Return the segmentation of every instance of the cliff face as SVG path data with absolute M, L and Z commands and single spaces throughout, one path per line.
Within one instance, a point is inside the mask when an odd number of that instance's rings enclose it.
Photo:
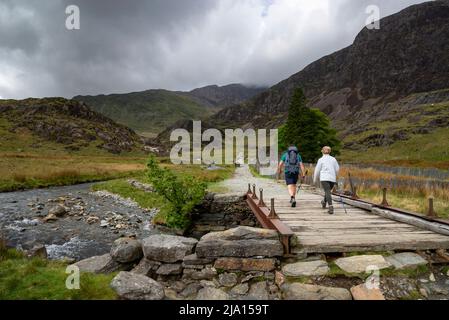
M 449 88 L 449 0 L 430 2 L 413 6 L 381 20 L 381 30 L 363 29 L 356 38 L 353 45 L 321 59 L 313 63 L 300 72 L 285 80 L 246 103 L 227 108 L 212 117 L 212 123 L 216 126 L 265 127 L 270 128 L 278 126 L 285 121 L 292 92 L 297 87 L 302 87 L 312 106 L 320 109 L 330 116 L 335 126 L 344 136 L 354 129 L 352 119 L 360 113 L 369 118 L 371 112 L 415 93 L 426 92 Z M 366 125 L 362 122 L 357 125 Z

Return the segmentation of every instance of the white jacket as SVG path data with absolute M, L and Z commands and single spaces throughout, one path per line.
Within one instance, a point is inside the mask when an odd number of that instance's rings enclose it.
M 337 181 L 337 176 L 339 172 L 340 168 L 338 163 L 336 159 L 333 157 L 329 155 L 325 155 L 320 159 L 319 160 L 315 169 L 314 180 L 315 184 L 318 178 L 322 181 L 327 181 L 336 183 Z

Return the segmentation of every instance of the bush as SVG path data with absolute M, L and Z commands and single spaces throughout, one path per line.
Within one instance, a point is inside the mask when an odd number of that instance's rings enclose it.
M 177 175 L 168 169 L 160 167 L 157 161 L 154 157 L 151 157 L 148 162 L 148 177 L 156 192 L 165 198 L 170 203 L 171 207 L 166 220 L 167 226 L 174 228 L 186 229 L 190 224 L 190 214 L 195 206 L 201 203 L 206 193 L 207 184 L 191 176 L 183 176 Z

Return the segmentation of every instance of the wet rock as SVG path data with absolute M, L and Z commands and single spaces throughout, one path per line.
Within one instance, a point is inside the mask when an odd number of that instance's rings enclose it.
M 386 257 L 386 260 L 397 269 L 406 269 L 415 268 L 419 266 L 427 265 L 429 263 L 419 255 L 415 253 L 407 252 L 403 253 L 401 253 Z
M 131 270 L 131 272 L 147 276 L 150 276 L 157 271 L 161 264 L 160 262 L 151 261 L 143 258 L 135 268 Z
M 224 273 L 219 275 L 219 282 L 222 286 L 227 287 L 232 287 L 236 285 L 238 281 L 238 278 L 236 274 L 234 273 Z
M 118 271 L 123 270 L 124 266 L 117 262 L 113 260 L 110 254 L 105 255 L 92 257 L 78 262 L 73 265 L 78 267 L 81 272 L 94 273 L 110 273 Z
M 234 296 L 245 295 L 247 294 L 249 290 L 249 286 L 248 283 L 244 283 L 242 284 L 236 285 L 235 287 L 231 289 L 230 294 Z
M 350 290 L 354 300 L 385 300 L 385 298 L 379 288 L 369 288 L 364 284 L 360 284 L 362 285 L 352 287 Z
M 121 272 L 112 280 L 111 285 L 112 289 L 114 289 L 120 298 L 128 300 L 161 300 L 164 298 L 165 294 L 163 286 L 154 280 L 148 277 L 134 273 L 126 272 Z
M 282 287 L 282 292 L 285 300 L 352 300 L 352 296 L 350 292 L 346 289 L 342 288 L 338 288 L 326 287 L 314 285 L 310 285 L 298 283 L 293 283 L 291 284 L 284 284 Z
M 57 217 L 63 217 L 67 212 L 67 208 L 61 205 L 57 205 L 49 210 L 49 215 L 55 215 Z
M 276 259 L 264 259 L 242 258 L 220 258 L 215 261 L 214 268 L 230 271 L 273 271 L 276 267 Z
M 159 275 L 177 275 L 182 274 L 182 265 L 180 264 L 162 264 L 158 269 L 156 273 Z
M 56 215 L 52 214 L 48 214 L 44 219 L 43 217 L 43 222 L 46 223 L 48 223 L 53 222 L 58 220 L 58 217 Z
M 269 296 L 267 283 L 264 281 L 260 282 L 253 283 L 250 287 L 250 289 L 246 297 L 246 299 L 251 300 L 269 300 Z
M 115 241 L 111 249 L 111 255 L 114 260 L 120 263 L 129 263 L 134 262 L 142 258 L 143 254 L 142 247 L 140 242 L 134 239 L 128 238 L 122 238 Z
M 229 295 L 225 292 L 219 289 L 210 287 L 205 287 L 207 288 L 202 288 L 198 293 L 196 300 L 204 301 L 211 300 L 229 300 Z
M 330 270 L 326 261 L 320 260 L 315 261 L 305 262 L 300 262 L 292 264 L 285 265 L 282 269 L 283 274 L 288 277 L 316 276 L 323 276 L 327 274 Z
M 262 256 L 263 257 L 277 257 L 283 255 L 283 247 L 279 240 L 277 232 L 272 230 L 259 229 L 248 227 L 240 227 L 220 232 L 209 233 L 202 237 L 196 248 L 196 254 L 201 258 L 236 257 L 245 258 Z
M 194 248 L 198 241 L 195 239 L 176 236 L 166 235 L 153 235 L 143 240 L 142 245 L 144 254 L 147 259 L 159 261 L 169 263 L 174 263 L 179 261 L 183 261 L 184 257 L 191 254 Z
M 368 270 L 368 268 L 376 268 L 379 270 L 390 268 L 392 265 L 387 261 L 386 261 L 384 257 L 380 255 L 363 255 L 359 256 L 356 256 L 338 259 L 335 261 L 336 265 L 344 271 L 348 273 L 358 274 L 359 273 L 366 273 Z

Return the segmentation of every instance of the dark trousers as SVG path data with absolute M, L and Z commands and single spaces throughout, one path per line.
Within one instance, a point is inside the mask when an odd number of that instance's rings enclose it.
M 327 181 L 322 181 L 321 183 L 325 193 L 324 201 L 331 206 L 333 205 L 332 198 L 332 191 L 336 183 Z

